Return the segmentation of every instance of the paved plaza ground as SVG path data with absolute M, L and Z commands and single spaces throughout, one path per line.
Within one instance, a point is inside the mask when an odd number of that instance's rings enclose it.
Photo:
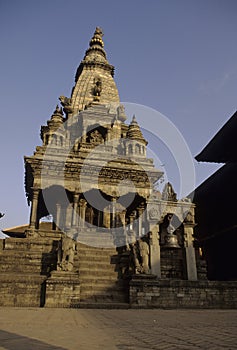
M 118 349 L 122 350 L 175 349 L 237 349 L 237 310 L 119 310 L 53 309 L 29 308 L 0 308 L 0 350 L 98 350 L 113 350 Z

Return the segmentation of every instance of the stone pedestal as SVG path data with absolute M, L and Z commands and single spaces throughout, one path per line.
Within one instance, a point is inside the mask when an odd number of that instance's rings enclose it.
M 78 273 L 71 272 L 67 271 L 53 271 L 48 279 L 47 278 L 46 284 L 45 307 L 78 307 L 80 300 L 80 286 L 79 277 Z

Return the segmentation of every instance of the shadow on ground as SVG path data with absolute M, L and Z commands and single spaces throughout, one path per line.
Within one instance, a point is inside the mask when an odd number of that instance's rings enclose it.
M 67 349 L 49 344 L 48 344 L 44 342 L 17 334 L 1 330 L 0 331 L 0 349 L 13 350 L 31 350 L 35 349 L 40 350 L 67 350 Z

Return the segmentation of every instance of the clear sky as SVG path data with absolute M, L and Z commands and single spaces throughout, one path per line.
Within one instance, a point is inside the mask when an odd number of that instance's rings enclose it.
M 0 37 L 1 45 L 0 86 L 1 110 L 1 151 L 0 212 L 6 212 L 5 217 L 0 222 L 0 228 L 10 227 L 28 222 L 29 212 L 24 192 L 24 170 L 23 155 L 32 155 L 36 146 L 41 144 L 39 136 L 40 128 L 50 117 L 57 103 L 60 95 L 70 96 L 76 69 L 84 55 L 96 26 L 102 27 L 104 34 L 104 42 L 109 62 L 115 66 L 115 78 L 119 91 L 121 100 L 144 105 L 159 111 L 169 118 L 176 126 L 184 137 L 193 156 L 197 155 L 217 131 L 231 116 L 236 110 L 237 56 L 237 0 L 162 0 L 122 0 L 118 1 L 42 0 L 0 0 Z M 196 164 L 197 185 L 210 175 L 217 166 L 205 164 Z

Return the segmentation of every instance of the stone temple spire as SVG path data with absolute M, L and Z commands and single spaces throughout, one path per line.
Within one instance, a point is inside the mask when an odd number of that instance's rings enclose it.
M 147 145 L 148 142 L 145 139 L 141 131 L 136 119 L 135 115 L 134 115 L 132 120 L 128 128 L 127 134 L 126 137 L 130 139 L 136 140 L 143 144 Z
M 105 49 L 104 51 L 103 33 L 101 29 L 97 27 L 92 38 L 89 43 L 89 48 L 86 50 L 85 55 L 77 70 L 75 78 L 75 85 L 72 91 L 70 102 L 70 107 L 72 111 L 71 115 L 76 115 L 79 111 L 83 110 L 94 101 L 106 105 L 112 105 L 116 109 L 120 104 L 118 91 L 113 78 L 114 72 L 114 67 L 110 65 L 107 59 Z M 70 117 L 70 112 L 68 116 Z
M 92 53 L 93 53 L 94 50 L 96 50 L 99 52 L 106 58 L 106 54 L 104 48 L 103 50 L 104 44 L 104 43 L 102 39 L 103 35 L 102 29 L 98 27 L 97 26 L 94 34 L 90 42 L 90 47 L 86 52 L 85 58 Z

